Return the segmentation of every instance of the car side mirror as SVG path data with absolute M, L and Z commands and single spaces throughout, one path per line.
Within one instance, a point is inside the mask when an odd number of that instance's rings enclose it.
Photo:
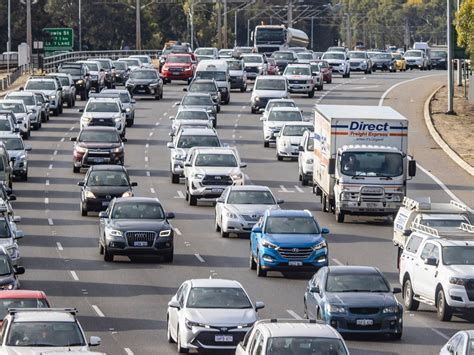
M 25 145 L 24 150 L 27 151 L 31 151 L 32 150 L 32 146 L 28 145 Z
M 401 288 L 396 287 L 395 289 L 394 287 L 392 292 L 395 294 L 401 293 L 402 292 Z
M 89 346 L 95 347 L 93 346 L 99 346 L 101 343 L 101 338 L 97 336 L 91 336 L 89 339 Z
M 25 273 L 25 268 L 22 266 L 16 266 L 18 267 L 14 268 L 14 274 L 17 275 L 21 275 Z
M 328 174 L 330 175 L 334 175 L 335 173 L 336 160 L 334 158 L 330 158 L 329 161 L 328 170 Z
M 21 216 L 17 216 L 13 217 L 13 222 L 17 223 L 21 223 L 21 219 L 22 220 Z
M 317 286 L 312 286 L 309 291 L 312 293 L 315 293 L 319 294 L 320 292 L 320 288 Z
M 256 302 L 255 303 L 255 311 L 257 311 L 261 309 L 265 308 L 265 306 L 264 302 L 258 301 Z
M 282 199 L 278 199 L 277 202 L 277 204 L 282 204 L 286 202 Z
M 330 230 L 328 228 L 324 227 L 323 227 L 321 231 L 321 234 L 329 234 L 330 232 Z
M 406 228 L 403 232 L 403 236 L 406 236 L 407 237 L 411 235 L 412 231 L 413 230 L 407 229 Z
M 9 201 L 13 201 L 17 200 L 17 199 L 16 195 L 9 195 L 8 198 Z
M 180 305 L 178 301 L 174 299 L 172 300 L 168 303 L 168 306 L 171 308 L 175 308 L 179 310 L 180 309 Z
M 99 212 L 99 218 L 108 218 L 108 215 L 106 211 L 103 211 Z
M 90 75 L 91 74 L 87 72 L 85 75 L 85 77 L 89 77 Z
M 225 202 L 224 199 L 225 198 L 219 197 L 216 201 L 216 203 L 224 203 Z
M 120 112 L 125 113 L 127 112 L 126 109 L 121 109 L 123 110 Z
M 260 117 L 260 121 L 265 121 L 265 117 Z
M 17 230 L 15 235 L 14 238 L 15 240 L 19 240 L 23 238 L 24 236 L 24 232 L 21 230 Z
M 134 187 L 138 186 L 138 183 L 136 182 L 131 182 L 130 186 Z
M 409 177 L 414 177 L 416 174 L 416 161 L 414 160 L 410 160 L 408 164 L 408 173 Z
M 298 148 L 299 153 L 300 152 L 304 152 L 304 147 L 300 145 Z
M 167 144 L 167 148 L 171 149 L 175 148 L 175 146 L 173 142 L 168 142 Z
M 77 141 L 77 137 L 70 137 L 70 139 L 69 137 L 70 141 L 75 142 Z
M 240 166 L 240 168 L 244 168 L 248 166 L 247 165 L 246 163 L 241 163 Z
M 85 111 L 83 110 L 85 109 L 81 108 L 77 110 L 79 111 L 78 112 L 82 113 Z
M 130 102 L 132 103 L 130 104 L 136 104 L 136 100 L 134 99 L 133 98 Z
M 122 142 L 126 143 L 128 140 L 127 138 L 123 137 L 121 138 Z
M 187 162 L 183 165 L 186 167 L 191 167 L 192 166 L 190 162 Z
M 169 116 L 169 120 L 174 120 L 175 117 L 173 116 Z
M 168 212 L 165 214 L 167 220 L 168 219 L 173 219 L 175 218 L 175 214 L 172 212 Z
M 428 258 L 425 260 L 425 264 L 431 266 L 437 266 L 438 262 L 436 258 Z
M 24 87 L 20 87 L 19 90 L 19 91 L 23 91 L 24 89 Z
M 186 87 L 185 88 L 184 87 L 182 91 L 187 92 L 188 90 Z
M 254 226 L 252 230 L 252 232 L 257 233 L 262 233 L 262 230 L 260 226 Z
M 85 186 L 85 182 L 83 181 L 81 181 L 77 183 L 77 185 L 82 187 Z

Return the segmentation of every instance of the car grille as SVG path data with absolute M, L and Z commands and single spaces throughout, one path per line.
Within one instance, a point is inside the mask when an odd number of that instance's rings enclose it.
M 259 73 L 259 71 L 258 67 L 245 67 L 245 71 L 248 73 Z
M 375 307 L 356 307 L 354 308 L 349 308 L 349 311 L 353 314 L 362 314 L 367 315 L 372 314 L 376 314 L 379 312 L 379 308 Z
M 106 150 L 88 150 L 87 154 L 84 157 L 85 162 L 88 164 L 101 164 L 110 162 L 110 151 Z
M 468 280 L 465 284 L 465 287 L 467 295 L 470 301 L 474 301 L 474 279 L 470 279 L 472 280 Z
M 204 331 L 199 333 L 193 342 L 195 343 L 198 342 L 204 345 L 211 346 L 235 346 L 243 340 L 245 336 L 246 332 L 214 332 Z M 215 335 L 224 335 L 233 336 L 233 342 L 215 342 Z
M 184 68 L 169 68 L 168 70 L 172 72 L 183 72 L 184 70 Z
M 291 260 L 303 260 L 307 258 L 312 254 L 313 250 L 310 248 L 279 248 L 278 251 L 281 256 L 286 259 Z
M 258 221 L 261 216 L 262 215 L 242 215 L 242 217 L 245 221 L 254 222 Z
M 258 53 L 272 53 L 280 50 L 280 47 L 276 46 L 274 47 L 257 47 L 258 51 Z
M 260 107 L 264 108 L 267 104 L 270 99 L 271 98 L 268 98 L 260 97 L 259 106 Z
M 132 91 L 132 94 L 151 94 L 149 87 L 145 85 L 138 85 L 134 87 Z
M 415 63 L 415 60 L 407 60 L 407 63 Z
M 306 84 L 306 80 L 289 80 L 289 84 Z
M 381 328 L 381 323 L 375 323 L 372 325 L 368 325 L 364 326 L 362 325 L 358 325 L 355 323 L 347 323 L 347 328 L 350 330 L 372 331 L 380 330 Z
M 358 62 L 351 62 L 350 65 L 352 67 L 357 67 L 361 64 Z
M 100 126 L 115 127 L 115 123 L 113 119 L 105 118 L 94 118 L 90 121 L 89 126 Z
M 211 185 L 215 186 L 217 185 L 221 185 L 225 186 L 232 185 L 233 182 L 230 176 L 224 175 L 206 175 L 202 181 L 202 186 Z
M 154 243 L 156 236 L 156 232 L 150 231 L 130 231 L 125 233 L 125 236 L 127 240 L 128 245 L 133 247 L 135 242 L 147 242 L 147 247 L 152 247 Z

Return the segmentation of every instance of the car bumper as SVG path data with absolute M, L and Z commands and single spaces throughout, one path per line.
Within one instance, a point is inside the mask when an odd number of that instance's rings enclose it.
M 277 147 L 277 151 L 278 155 L 282 156 L 289 157 L 297 158 L 299 154 L 298 147 L 298 145 L 295 146 L 293 145 L 285 147 L 281 146 L 279 146 Z
M 350 66 L 350 70 L 353 71 L 366 71 L 368 68 L 367 64 L 351 64 Z
M 229 186 L 235 186 L 244 185 L 244 178 L 239 180 L 234 180 L 231 185 L 211 185 L 201 186 L 200 183 L 192 183 L 192 187 L 190 187 L 190 194 L 198 198 L 216 198 L 220 197 L 223 191 Z
M 103 198 L 97 198 L 93 199 L 86 199 L 82 201 L 85 210 L 94 212 L 98 212 L 105 211 L 110 203 L 111 199 Z M 116 196 L 119 197 L 121 196 Z
M 238 89 L 244 87 L 246 82 L 245 81 L 242 77 L 231 77 L 231 89 Z
M 469 292 L 472 293 L 471 298 L 473 300 L 470 300 L 467 292 L 465 286 L 455 286 L 453 285 L 447 289 L 446 296 L 446 300 L 448 305 L 456 309 L 467 309 L 471 310 L 474 309 L 474 292 Z
M 287 259 L 282 257 L 278 251 L 270 248 L 263 247 L 261 253 L 260 261 L 262 269 L 266 270 L 287 271 L 312 271 L 328 265 L 328 249 L 324 248 L 313 252 L 306 258 L 295 258 Z M 299 248 L 295 246 L 296 249 Z
M 171 168 L 171 172 L 176 175 L 178 175 L 181 177 L 185 176 L 184 175 L 184 161 L 179 161 L 175 160 L 177 161 L 172 161 Z
M 305 163 L 301 165 L 301 167 L 302 173 L 306 176 L 307 176 L 311 177 L 313 174 L 313 164 L 307 164 Z
M 264 133 L 264 141 L 267 142 L 276 142 L 276 136 L 280 131 L 280 129 L 276 130 L 265 130 Z
M 192 349 L 225 350 L 231 350 L 236 348 L 239 342 L 243 341 L 245 335 L 251 328 L 231 329 L 224 333 L 217 329 L 211 328 L 210 329 L 199 327 L 193 327 L 190 329 L 184 326 L 185 330 L 183 331 L 182 338 L 183 342 L 187 348 Z M 232 336 L 232 341 L 228 341 L 224 342 L 220 341 L 216 341 L 216 336 L 219 337 L 228 336 L 226 337 Z
M 390 215 L 396 213 L 399 209 L 401 205 L 401 202 L 369 202 L 347 201 L 340 201 L 340 208 L 341 212 L 352 215 L 364 215 L 368 216 L 381 215 Z
M 403 324 L 402 315 L 400 314 L 393 314 L 382 317 L 376 317 L 369 315 L 358 314 L 344 315 L 332 315 L 327 315 L 326 323 L 330 325 L 340 333 L 345 334 L 362 334 L 366 333 L 379 334 L 396 334 L 402 331 Z M 358 325 L 357 322 L 361 320 L 370 320 L 374 323 L 371 325 Z
M 98 158 L 94 157 L 88 157 L 86 154 L 82 156 L 73 156 L 73 166 L 83 168 L 89 167 L 93 165 L 101 165 L 105 164 L 120 165 L 124 165 L 124 154 L 112 154 L 106 157 L 102 157 Z
M 290 84 L 288 88 L 290 93 L 306 93 L 310 92 L 314 90 L 314 84 Z
M 150 87 L 143 85 L 138 85 L 140 86 L 130 87 L 126 87 L 129 91 L 131 96 L 154 97 L 159 95 L 161 89 L 159 85 L 155 87 Z
M 176 72 L 162 71 L 161 73 L 163 78 L 171 81 L 172 80 L 187 80 L 194 77 L 194 73 L 193 71 L 185 72 Z
M 232 219 L 228 219 L 224 217 L 222 221 L 222 225 L 221 227 L 224 232 L 235 233 L 250 233 L 253 227 L 258 221 L 259 220 L 251 221 L 247 221 L 239 219 L 240 220 Z
M 129 246 L 127 241 L 125 237 L 119 238 L 111 238 L 107 237 L 106 241 L 108 250 L 115 255 L 165 255 L 169 254 L 173 252 L 173 237 L 156 237 L 155 241 L 152 246 L 142 247 L 137 247 Z
M 345 74 L 346 72 L 346 67 L 336 66 L 332 66 L 332 73 L 335 74 L 333 73 Z

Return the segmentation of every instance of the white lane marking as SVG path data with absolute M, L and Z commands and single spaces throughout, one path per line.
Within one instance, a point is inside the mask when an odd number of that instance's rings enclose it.
M 145 156 L 144 160 L 146 161 L 144 162 L 148 162 L 149 158 L 148 160 L 148 156 Z
M 146 174 L 149 178 L 151 176 L 150 171 L 147 171 Z
M 46 197 L 44 200 L 45 205 L 46 204 L 49 204 L 49 198 Z
M 150 132 L 149 134 L 150 138 L 153 134 L 153 132 Z
M 75 281 L 79 281 L 79 278 L 75 271 L 70 271 L 72 277 Z
M 68 130 L 73 131 L 74 130 L 74 126 L 73 126 Z
M 165 116 L 169 115 L 168 114 L 168 112 L 166 112 L 162 115 Z
M 182 234 L 182 233 L 179 228 L 175 227 L 174 230 L 175 231 L 177 235 L 181 236 Z
M 155 194 L 156 193 L 154 188 L 150 188 L 150 192 L 153 194 Z
M 53 164 L 50 164 L 48 168 L 50 171 L 53 167 Z
M 240 118 L 241 116 L 241 114 L 238 114 L 237 117 Z
M 155 126 L 157 126 L 161 123 L 157 122 L 156 121 Z
M 234 134 L 232 134 L 232 139 L 235 139 L 236 137 L 236 135 Z
M 60 242 L 56 242 L 57 247 L 59 251 L 63 251 L 64 250 L 63 247 Z
M 384 101 L 386 97 L 391 91 L 397 87 L 406 83 L 421 79 L 427 78 L 440 75 L 445 75 L 443 74 L 432 74 L 430 75 L 422 76 L 399 82 L 400 83 L 395 84 L 386 90 L 381 97 L 379 101 L 378 106 L 382 106 Z
M 101 311 L 97 305 L 91 305 L 92 307 L 99 317 L 105 317 L 104 313 Z
M 149 147 L 149 143 L 147 143 L 145 147 L 148 149 Z
M 298 186 L 296 185 L 294 186 L 296 190 L 300 193 L 304 193 L 304 191 Z
M 237 122 L 235 125 L 234 123 L 234 127 L 237 128 L 238 126 Z
M 199 255 L 201 254 L 196 254 L 198 253 L 194 254 L 197 259 L 202 263 L 205 263 L 205 260 L 202 258 L 203 257 Z
M 336 258 L 332 258 L 332 262 L 333 260 L 336 264 L 341 266 L 344 265 L 344 264 L 337 259 Z
M 124 348 L 125 351 L 127 355 L 134 355 L 134 354 L 130 348 Z
M 303 318 L 297 314 L 297 313 L 292 310 L 286 310 L 288 314 L 289 314 L 294 318 L 298 320 L 302 320 Z
M 178 190 L 177 192 L 177 196 L 174 196 L 174 198 L 184 199 L 185 197 L 182 191 Z
M 45 183 L 46 186 L 49 186 L 50 185 L 50 181 L 48 180 L 46 180 Z
M 58 154 L 58 150 L 55 150 L 53 153 L 53 155 L 57 155 Z
M 446 340 L 449 340 L 449 336 L 448 336 L 440 331 L 434 328 L 430 328 L 431 330 Z
M 290 193 L 294 193 L 294 190 L 288 190 L 284 185 L 280 185 L 280 190 L 277 192 Z
M 53 219 L 52 218 L 48 218 L 48 224 L 52 226 L 53 224 L 54 226 Z
M 61 138 L 60 142 L 64 142 L 65 140 L 64 136 L 63 138 Z

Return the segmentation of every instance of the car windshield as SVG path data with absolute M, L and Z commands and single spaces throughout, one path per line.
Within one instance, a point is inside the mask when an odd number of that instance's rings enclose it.
M 11 235 L 8 223 L 5 219 L 6 218 L 2 218 L 1 220 L 0 218 L 0 238 L 11 238 Z
M 195 77 L 197 79 L 209 79 L 207 80 L 213 79 L 217 81 L 227 81 L 226 73 L 222 71 L 197 71 Z
M 81 75 L 81 68 L 77 67 L 63 67 L 59 69 L 58 72 L 62 73 L 66 73 L 77 76 L 77 75 Z
M 431 53 L 432 58 L 447 58 L 447 52 L 443 51 L 432 51 L 432 55 Z
M 408 51 L 405 53 L 405 57 L 420 57 L 422 56 L 422 52 L 418 51 Z
M 58 322 L 36 321 L 29 321 L 27 322 L 12 322 L 5 342 L 7 346 L 18 347 L 58 347 L 81 346 L 87 345 L 81 330 L 76 322 Z
M 182 103 L 183 106 L 191 105 L 192 106 L 212 106 L 213 102 L 211 97 L 207 95 L 199 96 L 194 96 L 188 95 L 183 98 Z
M 121 59 L 120 62 L 124 62 L 125 63 L 129 66 L 140 66 L 141 64 L 139 60 L 138 59 L 134 60 L 136 59 Z
M 321 66 L 320 64 L 311 64 L 311 72 L 313 73 L 320 72 Z
M 297 53 L 296 55 L 298 59 L 306 59 L 308 60 L 313 59 L 313 55 L 311 53 L 307 53 L 301 52 L 302 53 Z
M 99 71 L 99 67 L 97 63 L 85 63 L 89 70 L 92 71 Z
M 88 103 L 84 112 L 102 112 L 115 113 L 120 112 L 120 108 L 118 104 L 115 102 L 108 102 L 92 101 Z
M 302 121 L 303 119 L 301 113 L 298 111 L 279 111 L 271 110 L 268 116 L 268 121 Z
M 224 287 L 220 288 L 216 287 L 195 287 L 190 290 L 187 302 L 187 308 L 206 308 L 241 309 L 252 308 L 252 304 L 243 289 L 239 288 L 228 288 Z
M 322 59 L 332 59 L 341 60 L 345 60 L 345 54 L 343 53 L 325 53 L 324 55 L 323 53 Z
M 283 28 L 273 28 L 257 27 L 256 29 L 255 40 L 256 44 L 283 44 L 285 40 L 285 33 Z
M 61 83 L 62 86 L 69 86 L 70 84 L 69 78 L 67 77 L 59 77 L 59 79 Z
M 51 90 L 56 90 L 56 84 L 54 80 L 32 80 L 28 81 L 25 87 L 25 90 L 48 90 L 53 91 Z
M 98 60 L 100 63 L 103 69 L 104 68 L 106 70 L 110 70 L 111 68 L 110 62 L 105 60 L 100 60 L 100 61 Z
M 313 151 L 314 149 L 314 138 L 309 138 L 307 142 L 306 150 L 307 149 L 309 151 Z
M 374 56 L 374 58 L 379 59 L 386 59 L 384 60 L 392 59 L 392 55 L 387 53 L 379 53 Z
M 116 131 L 108 131 L 84 130 L 80 133 L 78 141 L 83 142 L 93 142 L 112 143 L 116 143 L 120 142 L 120 139 Z
M 234 155 L 232 154 L 207 153 L 202 153 L 197 155 L 195 163 L 195 166 L 219 167 L 237 167 L 237 161 Z
M 371 273 L 334 273 L 329 272 L 326 281 L 326 291 L 329 292 L 389 292 L 390 288 L 383 276 L 375 272 Z
M 309 66 L 307 67 L 287 67 L 285 71 L 284 75 L 302 75 L 309 76 L 311 75 L 311 71 Z
M 227 61 L 229 70 L 243 70 L 243 66 L 241 61 Z
M 293 53 L 289 52 L 276 52 L 272 54 L 272 58 L 276 59 L 287 60 L 293 60 L 294 58 L 294 57 Z
M 213 92 L 211 93 L 217 92 L 217 89 L 214 83 L 213 82 L 209 82 L 203 83 L 195 82 L 190 85 L 188 89 L 189 92 L 204 92 L 208 93 Z
M 152 71 L 148 70 L 145 71 L 141 70 L 136 70 L 138 71 L 134 71 L 130 74 L 130 78 L 133 79 L 143 79 L 154 80 L 158 79 L 158 76 L 156 71 Z
M 8 309 L 34 308 L 49 308 L 48 304 L 47 304 L 46 300 L 42 299 L 30 298 L 0 298 L 0 318 L 3 319 L 7 315 Z
M 260 79 L 262 78 L 258 79 L 255 85 L 255 90 L 260 90 L 279 91 L 286 91 L 286 80 L 278 79 Z
M 319 227 L 313 217 L 301 217 L 297 216 L 293 217 L 287 216 L 271 216 L 267 218 L 265 228 L 265 232 L 271 234 L 319 234 L 320 232 Z
M 263 63 L 263 58 L 261 56 L 257 55 L 248 55 L 243 57 L 244 63 Z
M 11 138 L 3 139 L 5 138 L 0 138 L 0 140 L 4 142 L 6 146 L 7 150 L 23 150 L 24 148 L 23 143 L 21 138 Z M 0 120 L 0 126 L 1 124 L 2 120 L 1 122 Z
M 455 218 L 451 217 L 447 218 L 442 218 L 442 215 L 437 218 L 428 218 L 430 217 L 425 218 L 421 217 L 419 224 L 433 228 L 458 228 L 460 227 L 462 223 L 469 223 L 469 220 L 464 216 L 460 215 Z
M 42 103 L 46 102 L 45 101 L 42 94 L 35 93 L 35 95 L 37 99 L 37 101 L 41 102 Z
M 138 59 L 141 63 L 148 64 L 150 64 L 151 63 L 149 58 L 145 56 L 135 56 L 132 58 L 134 58 Z
M 120 70 L 127 70 L 128 67 L 126 63 L 121 61 L 117 61 L 113 62 L 115 69 Z
M 474 265 L 474 246 L 468 246 L 462 245 L 464 246 L 446 246 L 442 248 L 442 252 L 443 262 L 446 265 Z
M 212 49 L 198 48 L 195 52 L 196 55 L 213 56 L 215 52 L 214 49 Z
M 169 56 L 166 61 L 166 63 L 191 63 L 191 57 L 189 56 Z
M 344 175 L 356 177 L 357 176 L 393 177 L 402 175 L 403 171 L 403 158 L 401 154 L 397 153 L 375 152 L 343 152 L 341 159 L 341 170 Z
M 7 95 L 7 99 L 20 100 L 24 102 L 24 104 L 30 106 L 35 104 L 34 96 L 30 95 L 21 96 L 19 95 L 13 95 L 9 97 Z
M 88 178 L 87 185 L 92 186 L 129 186 L 129 181 L 126 173 L 122 171 L 91 171 L 91 172 Z
M 347 355 L 346 349 L 342 341 L 336 338 L 323 338 L 318 336 L 312 337 L 303 337 L 297 336 L 295 337 L 272 337 L 268 339 L 266 354 L 295 354 L 306 354 L 329 355 Z
M 126 202 L 122 203 L 115 203 L 111 216 L 111 218 L 116 219 L 150 219 L 165 220 L 165 214 L 161 205 L 161 204 L 154 202 Z
M 272 205 L 277 204 L 271 192 L 267 191 L 254 191 L 250 190 L 248 191 L 230 191 L 227 201 L 228 204 L 251 204 L 268 205 Z
M 219 147 L 220 143 L 217 136 L 202 136 L 198 135 L 194 136 L 189 135 L 181 135 L 177 144 L 177 148 L 181 148 L 204 147 Z
M 120 93 L 119 96 L 122 103 L 130 103 L 130 97 L 128 93 Z
M 299 126 L 286 125 L 284 129 L 282 135 L 285 136 L 302 136 L 303 134 L 306 130 L 310 130 L 313 131 L 313 127 L 309 125 L 308 126 L 304 126 L 298 125 Z
M 327 62 L 320 62 L 316 63 L 318 64 L 320 68 L 328 68 L 329 66 Z
M 277 101 L 275 102 L 270 102 L 267 107 L 266 110 L 267 111 L 271 111 L 269 110 L 275 107 L 296 107 L 296 105 L 294 102 L 290 101 Z
M 177 120 L 209 120 L 209 117 L 206 111 L 182 111 L 177 114 L 176 119 Z
M 24 113 L 26 112 L 24 104 L 20 103 L 8 103 L 2 102 L 4 103 L 0 103 L 0 109 L 11 111 L 14 113 Z
M 11 274 L 12 272 L 8 259 L 9 258 L 5 255 L 0 255 L 0 276 L 6 276 Z
M 12 130 L 12 128 L 9 120 L 5 119 L 0 119 L 0 131 L 7 131 L 11 132 Z
M 365 59 L 366 57 L 366 53 L 364 52 L 349 52 L 348 54 L 349 58 L 356 58 Z
M 402 55 L 400 54 L 393 54 L 393 58 L 397 60 L 401 60 L 402 59 Z

